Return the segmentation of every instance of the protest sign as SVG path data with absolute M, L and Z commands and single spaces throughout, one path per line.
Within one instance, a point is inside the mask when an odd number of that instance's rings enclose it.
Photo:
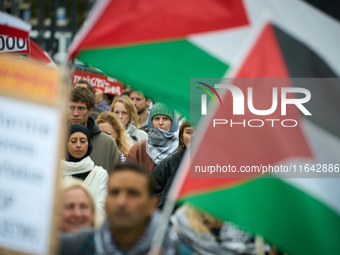
M 58 72 L 54 69 L 38 66 L 21 61 L 5 58 L 0 58 L 0 186 L 0 254 L 55 254 L 56 248 L 56 222 L 55 208 L 57 180 L 59 179 L 58 166 L 62 138 L 61 89 Z
M 0 11 L 0 55 L 1 57 L 4 53 L 12 58 L 21 59 L 29 61 L 30 59 L 29 32 L 31 28 L 31 25 L 16 17 Z
M 124 88 L 124 84 L 116 79 L 103 75 L 95 73 L 90 72 L 86 72 L 75 70 L 73 74 L 72 84 L 74 84 L 80 80 L 85 80 L 89 82 L 93 87 L 95 89 L 102 89 L 105 94 L 116 95 L 121 95 L 121 92 L 122 94 Z

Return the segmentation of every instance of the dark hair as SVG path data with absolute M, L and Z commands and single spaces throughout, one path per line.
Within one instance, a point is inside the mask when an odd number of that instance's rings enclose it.
M 146 177 L 146 178 L 148 182 L 148 188 L 150 196 L 152 196 L 156 194 L 155 185 L 155 180 L 146 168 L 137 163 L 131 162 L 126 162 L 123 164 L 118 164 L 108 171 L 109 176 L 113 174 L 114 173 L 124 171 L 132 171 L 140 174 Z
M 183 141 L 183 136 L 184 130 L 187 126 L 188 127 L 192 126 L 189 120 L 184 120 L 181 125 L 179 129 L 179 142 L 178 151 L 182 151 L 186 149 L 186 147 Z
M 95 99 L 94 95 L 89 89 L 84 87 L 79 86 L 71 89 L 71 90 L 69 93 L 69 101 L 72 102 L 78 102 L 85 103 L 88 110 L 93 109 L 93 108 L 95 105 Z
M 95 96 L 95 92 L 91 84 L 86 80 L 79 80 L 78 82 L 74 83 L 74 87 L 76 84 L 83 84 L 87 85 L 87 87 Z

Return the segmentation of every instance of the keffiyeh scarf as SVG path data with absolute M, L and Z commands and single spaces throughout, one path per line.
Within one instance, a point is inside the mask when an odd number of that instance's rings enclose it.
M 252 237 L 247 233 L 239 229 L 238 227 L 231 223 L 227 222 L 224 223 L 220 231 L 219 238 L 220 236 L 221 243 L 218 243 L 215 237 L 210 233 L 198 233 L 193 229 L 191 227 L 188 218 L 187 212 L 184 207 L 179 208 L 171 218 L 171 221 L 175 229 L 184 242 L 196 252 L 195 254 L 208 255 L 214 254 L 219 255 L 255 254 L 257 255 L 254 242 L 252 242 Z M 270 251 L 270 247 L 266 245 L 266 251 Z
M 178 142 L 178 137 L 176 133 L 171 133 L 158 128 L 157 129 L 153 129 L 149 130 L 148 139 L 147 137 L 146 144 L 146 152 L 156 165 L 161 161 L 168 156 L 173 152 L 177 150 L 179 141 Z
M 123 250 L 121 246 L 120 248 L 113 238 L 110 230 L 108 221 L 107 219 L 99 230 L 95 232 L 95 239 L 96 255 L 106 255 L 110 254 L 119 255 L 134 255 L 147 254 L 151 246 L 151 242 L 155 231 L 160 219 L 160 214 L 156 211 L 152 216 L 144 232 L 133 246 L 126 250 Z M 177 236 L 175 233 L 167 231 L 165 238 L 166 245 L 163 244 L 163 254 L 168 255 L 175 254 L 175 245 L 177 241 Z
M 133 142 L 133 144 L 137 143 L 138 142 L 136 126 L 134 122 L 130 122 L 127 127 L 126 129 L 126 133 L 129 135 Z

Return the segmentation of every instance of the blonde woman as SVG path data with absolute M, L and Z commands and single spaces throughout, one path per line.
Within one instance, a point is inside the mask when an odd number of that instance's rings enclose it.
M 99 228 L 104 220 L 98 211 L 91 193 L 81 180 L 73 178 L 69 179 L 62 180 L 61 185 L 61 194 L 62 198 L 61 203 L 61 218 L 60 231 L 65 232 L 77 232 L 80 228 L 89 227 Z
M 139 141 L 148 139 L 147 138 L 147 133 L 135 127 L 138 120 L 138 115 L 136 109 L 131 100 L 128 96 L 122 95 L 124 96 L 115 97 L 112 103 L 110 108 L 110 112 L 112 112 L 117 115 L 117 116 L 121 122 L 123 124 L 127 134 L 132 138 L 133 144 L 137 143 Z
M 96 122 L 103 133 L 105 133 L 111 136 L 115 141 L 119 150 L 121 155 L 121 159 L 122 163 L 124 163 L 126 159 L 126 157 L 129 151 L 133 144 L 131 139 L 127 134 L 124 129 L 124 126 L 115 114 L 111 112 L 104 112 L 100 114 L 96 120 Z

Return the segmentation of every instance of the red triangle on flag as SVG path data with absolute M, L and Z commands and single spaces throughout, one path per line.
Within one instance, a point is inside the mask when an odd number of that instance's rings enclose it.
M 259 167 L 279 164 L 285 160 L 296 158 L 313 158 L 312 153 L 301 128 L 301 112 L 293 105 L 287 105 L 287 115 L 281 116 L 281 103 L 280 96 L 282 87 L 291 87 L 287 69 L 280 48 L 276 39 L 272 25 L 267 24 L 251 48 L 242 65 L 236 73 L 236 79 L 231 82 L 243 91 L 245 98 L 245 110 L 244 115 L 233 115 L 233 99 L 231 93 L 225 93 L 222 98 L 223 106 L 218 105 L 216 110 L 208 121 L 204 136 L 196 139 L 200 139 L 196 145 L 197 149 L 190 159 L 191 171 L 187 173 L 179 194 L 179 198 L 218 189 L 231 187 L 247 181 L 251 178 L 255 178 L 262 174 L 256 173 L 231 173 L 230 171 L 217 173 L 202 172 L 204 166 L 215 166 L 215 170 L 220 166 L 235 167 L 236 171 L 240 170 L 242 166 Z M 269 115 L 261 116 L 251 113 L 247 106 L 247 87 L 253 87 L 253 104 L 256 109 L 263 110 L 269 109 L 272 104 L 272 90 L 275 86 L 278 91 L 278 106 L 275 112 Z M 299 124 L 295 127 L 285 127 L 281 125 L 283 119 L 294 119 Z M 213 126 L 212 119 L 227 119 L 227 124 Z M 294 121 L 284 121 L 285 126 L 294 125 Z M 263 127 L 250 127 L 261 125 L 261 119 L 264 123 Z M 268 121 L 269 118 L 276 121 Z M 248 120 L 252 120 L 250 126 Z M 243 123 L 231 125 L 231 123 Z

